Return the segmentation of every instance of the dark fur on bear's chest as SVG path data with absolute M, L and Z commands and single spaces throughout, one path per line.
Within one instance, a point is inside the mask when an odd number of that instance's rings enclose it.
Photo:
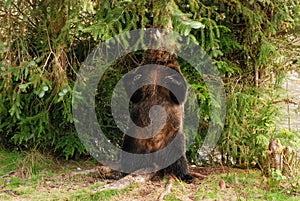
M 165 94 L 170 92 L 162 86 L 156 86 L 156 93 L 146 96 L 137 103 L 133 104 L 130 110 L 130 116 L 132 120 L 137 126 L 141 127 L 145 127 L 151 125 L 151 119 L 150 110 L 153 106 L 158 105 L 162 106 L 165 110 L 166 117 L 165 123 L 162 130 L 160 132 L 156 133 L 154 137 L 147 139 L 137 139 L 143 137 L 143 133 L 134 133 L 137 138 L 133 138 L 129 136 L 125 136 L 123 147 L 125 151 L 133 153 L 151 153 L 164 148 L 169 143 L 182 128 L 183 108 L 181 105 L 177 104 L 174 105 L 169 97 Z M 153 117 L 155 121 L 163 122 L 164 118 L 161 114 L 154 114 Z M 148 86 L 150 87 L 145 89 L 147 90 L 155 86 Z M 136 132 L 134 129 L 128 132 Z

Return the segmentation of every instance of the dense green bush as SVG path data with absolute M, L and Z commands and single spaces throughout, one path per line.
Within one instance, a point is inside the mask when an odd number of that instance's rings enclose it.
M 278 61 L 279 55 L 288 54 L 289 50 L 281 46 L 284 36 L 293 34 L 299 27 L 299 2 L 294 0 L 250 1 L 223 0 L 205 1 L 146 1 L 62 0 L 7 0 L 0 2 L 0 58 L 1 62 L 0 77 L 0 144 L 6 147 L 24 149 L 33 148 L 45 149 L 67 158 L 87 153 L 78 138 L 73 123 L 71 110 L 72 90 L 80 64 L 97 44 L 123 32 L 139 28 L 158 27 L 170 29 L 189 36 L 202 47 L 211 57 L 221 73 L 227 93 L 227 114 L 224 133 L 219 141 L 219 148 L 228 158 L 232 158 L 241 165 L 246 166 L 259 157 L 269 139 L 269 133 L 273 128 L 275 110 L 271 101 L 277 97 L 272 90 L 276 88 L 269 80 L 271 72 L 275 74 L 286 69 L 286 65 Z M 101 87 L 96 94 L 98 118 L 106 133 L 114 143 L 119 144 L 122 136 L 112 120 L 110 110 L 110 99 L 113 87 L 118 80 L 133 64 L 136 59 L 140 59 L 140 54 L 136 53 L 119 61 L 107 72 L 101 82 Z M 208 123 L 211 119 L 210 106 L 215 103 L 199 75 L 195 73 L 187 63 L 181 61 L 182 70 L 190 85 L 195 90 L 200 106 L 199 113 L 201 125 L 194 144 L 188 149 L 190 157 L 196 163 L 198 159 L 197 153 L 202 143 Z

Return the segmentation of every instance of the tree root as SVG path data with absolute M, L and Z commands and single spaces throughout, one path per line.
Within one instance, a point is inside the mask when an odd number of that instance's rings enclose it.
M 173 176 L 169 176 L 169 179 L 167 184 L 166 185 L 165 189 L 160 195 L 158 199 L 158 201 L 163 201 L 164 197 L 169 194 L 170 194 L 172 186 L 172 185 L 174 178 Z
M 144 174 L 140 174 L 132 173 L 120 179 L 115 182 L 107 184 L 96 189 L 93 190 L 96 192 L 106 190 L 120 190 L 125 188 L 131 184 L 136 182 L 137 183 L 142 183 L 147 181 L 151 179 L 155 174 L 155 173 Z
M 191 172 L 190 174 L 195 177 L 198 178 L 207 178 L 208 176 L 195 172 Z

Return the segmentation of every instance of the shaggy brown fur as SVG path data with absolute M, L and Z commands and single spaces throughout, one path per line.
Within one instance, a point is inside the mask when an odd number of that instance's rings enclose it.
M 160 172 L 163 173 L 172 173 L 174 174 L 183 180 L 190 180 L 193 178 L 189 173 L 187 163 L 185 156 L 185 141 L 182 122 L 183 122 L 183 107 L 185 100 L 187 89 L 186 83 L 181 73 L 180 68 L 177 62 L 177 57 L 167 52 L 150 50 L 148 51 L 146 56 L 148 64 L 158 64 L 166 66 L 178 72 L 177 77 L 175 76 L 173 80 L 168 80 L 168 72 L 158 71 L 150 66 L 147 67 L 147 79 L 152 79 L 156 84 L 158 80 L 163 80 L 176 87 L 176 95 L 174 94 L 168 89 L 162 86 L 156 85 L 146 85 L 137 90 L 131 97 L 132 106 L 130 110 L 130 115 L 133 122 L 140 127 L 145 127 L 151 124 L 149 112 L 152 106 L 158 105 L 162 106 L 166 112 L 166 121 L 164 126 L 154 137 L 146 139 L 140 139 L 137 137 L 146 135 L 141 130 L 129 129 L 129 132 L 135 133 L 136 138 L 126 135 L 125 135 L 123 143 L 123 150 L 127 152 L 141 154 L 152 153 L 164 148 L 175 138 L 176 134 L 180 136 L 180 145 L 177 146 L 180 152 L 183 156 L 174 163 Z M 125 85 L 127 89 L 135 85 L 139 78 L 135 75 L 131 75 L 131 77 L 127 78 L 127 83 Z M 163 121 L 164 117 L 155 114 L 155 121 Z M 125 163 L 130 163 L 130 161 L 125 161 Z M 182 77 L 178 77 L 179 74 Z

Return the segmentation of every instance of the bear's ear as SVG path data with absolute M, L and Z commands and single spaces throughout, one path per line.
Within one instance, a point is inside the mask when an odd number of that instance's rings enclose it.
M 173 102 L 177 104 L 183 104 L 186 98 L 187 90 L 187 84 L 184 78 L 181 74 L 177 73 L 176 74 L 167 76 L 165 78 L 165 82 L 170 94 L 170 97 Z
M 135 71 L 133 72 L 135 73 L 130 73 L 125 76 L 124 79 L 124 84 L 125 90 L 130 99 L 133 103 L 137 103 L 138 102 L 142 99 L 143 95 L 143 93 L 142 88 L 136 89 L 136 88 L 142 80 L 143 78 L 142 74 Z

